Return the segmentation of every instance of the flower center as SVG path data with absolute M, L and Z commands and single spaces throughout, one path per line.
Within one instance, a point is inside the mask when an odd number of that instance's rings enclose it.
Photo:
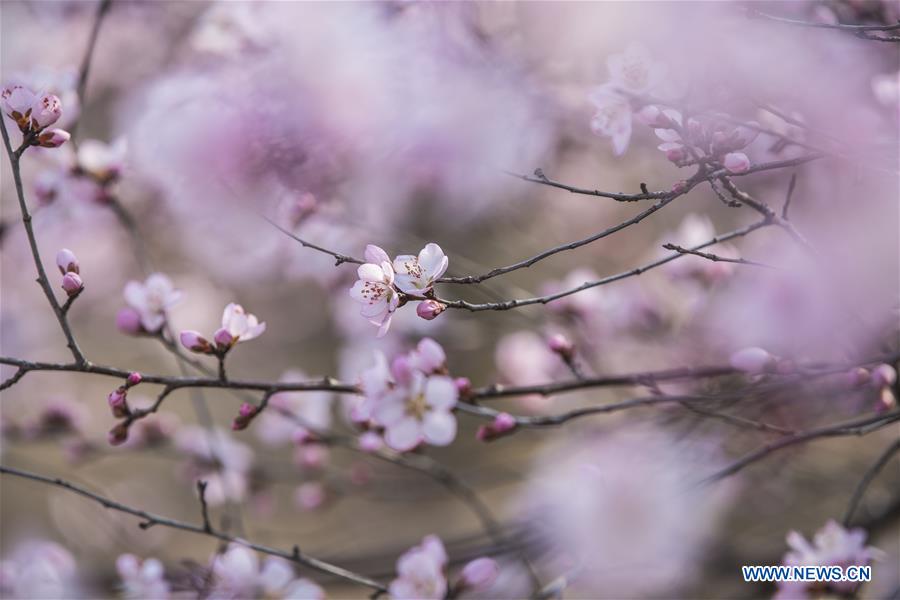
M 420 393 L 410 397 L 406 404 L 406 414 L 415 418 L 418 420 L 422 420 L 428 411 L 428 406 L 424 394 Z

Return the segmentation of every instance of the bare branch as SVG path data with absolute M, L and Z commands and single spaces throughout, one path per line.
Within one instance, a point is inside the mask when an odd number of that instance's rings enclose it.
M 845 526 L 849 527 L 856 511 L 868 487 L 879 473 L 900 450 L 900 438 L 898 438 L 892 444 L 888 446 L 874 463 L 867 470 L 854 490 L 847 509 L 842 520 Z

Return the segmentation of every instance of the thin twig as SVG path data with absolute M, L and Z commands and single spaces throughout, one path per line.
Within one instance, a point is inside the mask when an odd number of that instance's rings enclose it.
M 684 248 L 675 244 L 668 243 L 661 246 L 665 249 L 672 250 L 684 254 L 689 254 L 701 257 L 714 262 L 724 262 L 748 265 L 773 269 L 778 268 L 770 265 L 741 258 L 726 258 L 713 254 Z

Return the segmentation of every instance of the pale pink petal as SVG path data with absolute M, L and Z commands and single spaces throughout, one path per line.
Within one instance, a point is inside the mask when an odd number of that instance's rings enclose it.
M 443 411 L 431 411 L 425 415 L 422 427 L 422 431 L 426 441 L 431 445 L 442 446 L 448 445 L 455 439 L 457 431 L 457 422 L 455 417 L 451 413 Z
M 386 262 L 390 263 L 390 259 L 387 253 L 381 248 L 375 245 L 369 244 L 366 248 L 364 256 L 367 262 L 377 264 L 381 264 L 382 262 Z
M 428 405 L 436 409 L 447 411 L 456 405 L 458 398 L 458 391 L 452 379 L 446 376 L 433 376 L 429 377 L 425 385 L 425 395 Z
M 422 436 L 420 423 L 416 419 L 409 417 L 405 417 L 388 428 L 385 435 L 385 441 L 393 449 L 401 452 L 411 450 L 421 442 Z
M 357 273 L 359 280 L 383 283 L 385 279 L 385 272 L 379 264 L 366 263 L 358 267 Z

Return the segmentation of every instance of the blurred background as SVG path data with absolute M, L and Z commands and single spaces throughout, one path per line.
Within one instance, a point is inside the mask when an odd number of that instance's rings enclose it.
M 52 91 L 63 100 L 63 128 L 77 123 L 74 145 L 27 152 L 22 162 L 26 193 L 45 263 L 63 246 L 77 254 L 86 288 L 69 313 L 75 334 L 93 363 L 157 374 L 180 374 L 173 354 L 155 340 L 123 334 L 115 325 L 125 283 L 164 272 L 184 295 L 169 313 L 173 330 L 214 331 L 224 305 L 236 301 L 268 324 L 267 332 L 228 355 L 231 378 L 334 377 L 354 383 L 379 350 L 392 357 L 430 336 L 447 351 L 450 372 L 480 385 L 537 383 L 572 377 L 545 339 L 558 331 L 573 339 L 583 371 L 597 375 L 725 363 L 734 350 L 756 345 L 794 361 L 850 362 L 898 350 L 898 56 L 896 45 L 748 17 L 743 4 L 692 2 L 501 3 L 137 2 L 113 0 L 100 28 L 82 103 L 75 88 L 99 5 L 94 2 L 2 2 L 1 80 Z M 898 435 L 894 426 L 864 437 L 826 439 L 790 448 L 700 492 L 689 485 L 773 438 L 772 433 L 739 427 L 674 405 L 591 417 L 553 428 L 522 431 L 487 445 L 474 439 L 480 420 L 461 414 L 456 443 L 421 453 L 449 469 L 488 506 L 510 540 L 525 546 L 546 583 L 573 567 L 558 547 L 584 545 L 594 560 L 564 597 L 766 597 L 774 588 L 741 582 L 740 564 L 779 564 L 790 529 L 809 536 L 831 518 L 839 520 L 862 473 Z M 212 507 L 214 522 L 254 542 L 303 551 L 387 582 L 399 555 L 431 532 L 442 536 L 454 565 L 484 554 L 510 558 L 490 597 L 520 597 L 527 583 L 514 556 L 487 533 L 470 505 L 431 476 L 339 447 L 299 446 L 273 439 L 258 422 L 245 431 L 228 431 L 243 398 L 223 391 L 174 392 L 140 435 L 115 448 L 105 441 L 113 422 L 105 400 L 116 380 L 68 373 L 32 373 L 2 394 L 2 464 L 62 477 L 125 503 L 193 523 L 200 519 L 193 478 L 212 469 L 195 451 L 205 428 L 215 428 L 240 484 Z M 380 340 L 348 294 L 356 269 L 301 246 L 260 217 L 264 214 L 301 238 L 358 257 L 371 242 L 395 254 L 415 254 L 427 242 L 437 242 L 450 258 L 449 275 L 479 274 L 617 224 L 649 206 L 569 193 L 512 177 L 539 169 L 557 182 L 609 191 L 667 190 L 694 171 L 668 162 L 652 129 L 635 120 L 628 150 L 617 156 L 609 139 L 592 133 L 590 91 L 610 80 L 607 59 L 638 43 L 665 74 L 655 94 L 696 109 L 758 122 L 797 143 L 761 135 L 745 150 L 753 163 L 790 159 L 823 149 L 830 157 L 795 168 L 740 177 L 742 189 L 779 208 L 793 172 L 798 173 L 790 219 L 817 251 L 814 262 L 779 228 L 767 228 L 714 250 L 777 266 L 765 269 L 685 257 L 666 267 L 548 304 L 501 312 L 448 311 L 431 322 L 401 308 L 388 335 Z M 9 558 L 29 539 L 53 540 L 72 552 L 79 569 L 73 595 L 114 595 L 117 555 L 157 556 L 185 587 L 194 564 L 207 566 L 216 541 L 157 527 L 143 532 L 136 521 L 54 488 L 5 477 L 0 482 L 0 557 Z M 664 255 L 663 242 L 688 246 L 758 220 L 750 209 L 726 207 L 705 184 L 638 224 L 592 244 L 476 286 L 439 286 L 440 296 L 481 302 L 528 297 L 628 270 Z M 65 342 L 37 285 L 5 155 L 2 160 L 0 339 L 3 356 L 65 362 Z M 876 398 L 828 380 L 730 406 L 735 414 L 799 430 L 871 412 Z M 895 460 L 871 486 L 856 518 L 884 554 L 862 596 L 886 598 L 900 587 L 900 473 Z M 807 21 L 894 23 L 900 16 L 897 2 L 798 2 L 751 3 L 757 9 Z M 624 387 L 490 402 L 515 414 L 547 414 L 644 395 L 647 391 Z M 352 436 L 341 398 L 310 394 L 322 426 Z M 85 176 L 89 139 L 117 173 L 104 181 Z M 665 393 L 728 390 L 743 383 L 736 377 L 709 383 L 665 384 Z M 334 597 L 364 597 L 364 591 L 304 570 Z M 151 404 L 158 389 L 144 385 L 128 393 L 133 405 Z

